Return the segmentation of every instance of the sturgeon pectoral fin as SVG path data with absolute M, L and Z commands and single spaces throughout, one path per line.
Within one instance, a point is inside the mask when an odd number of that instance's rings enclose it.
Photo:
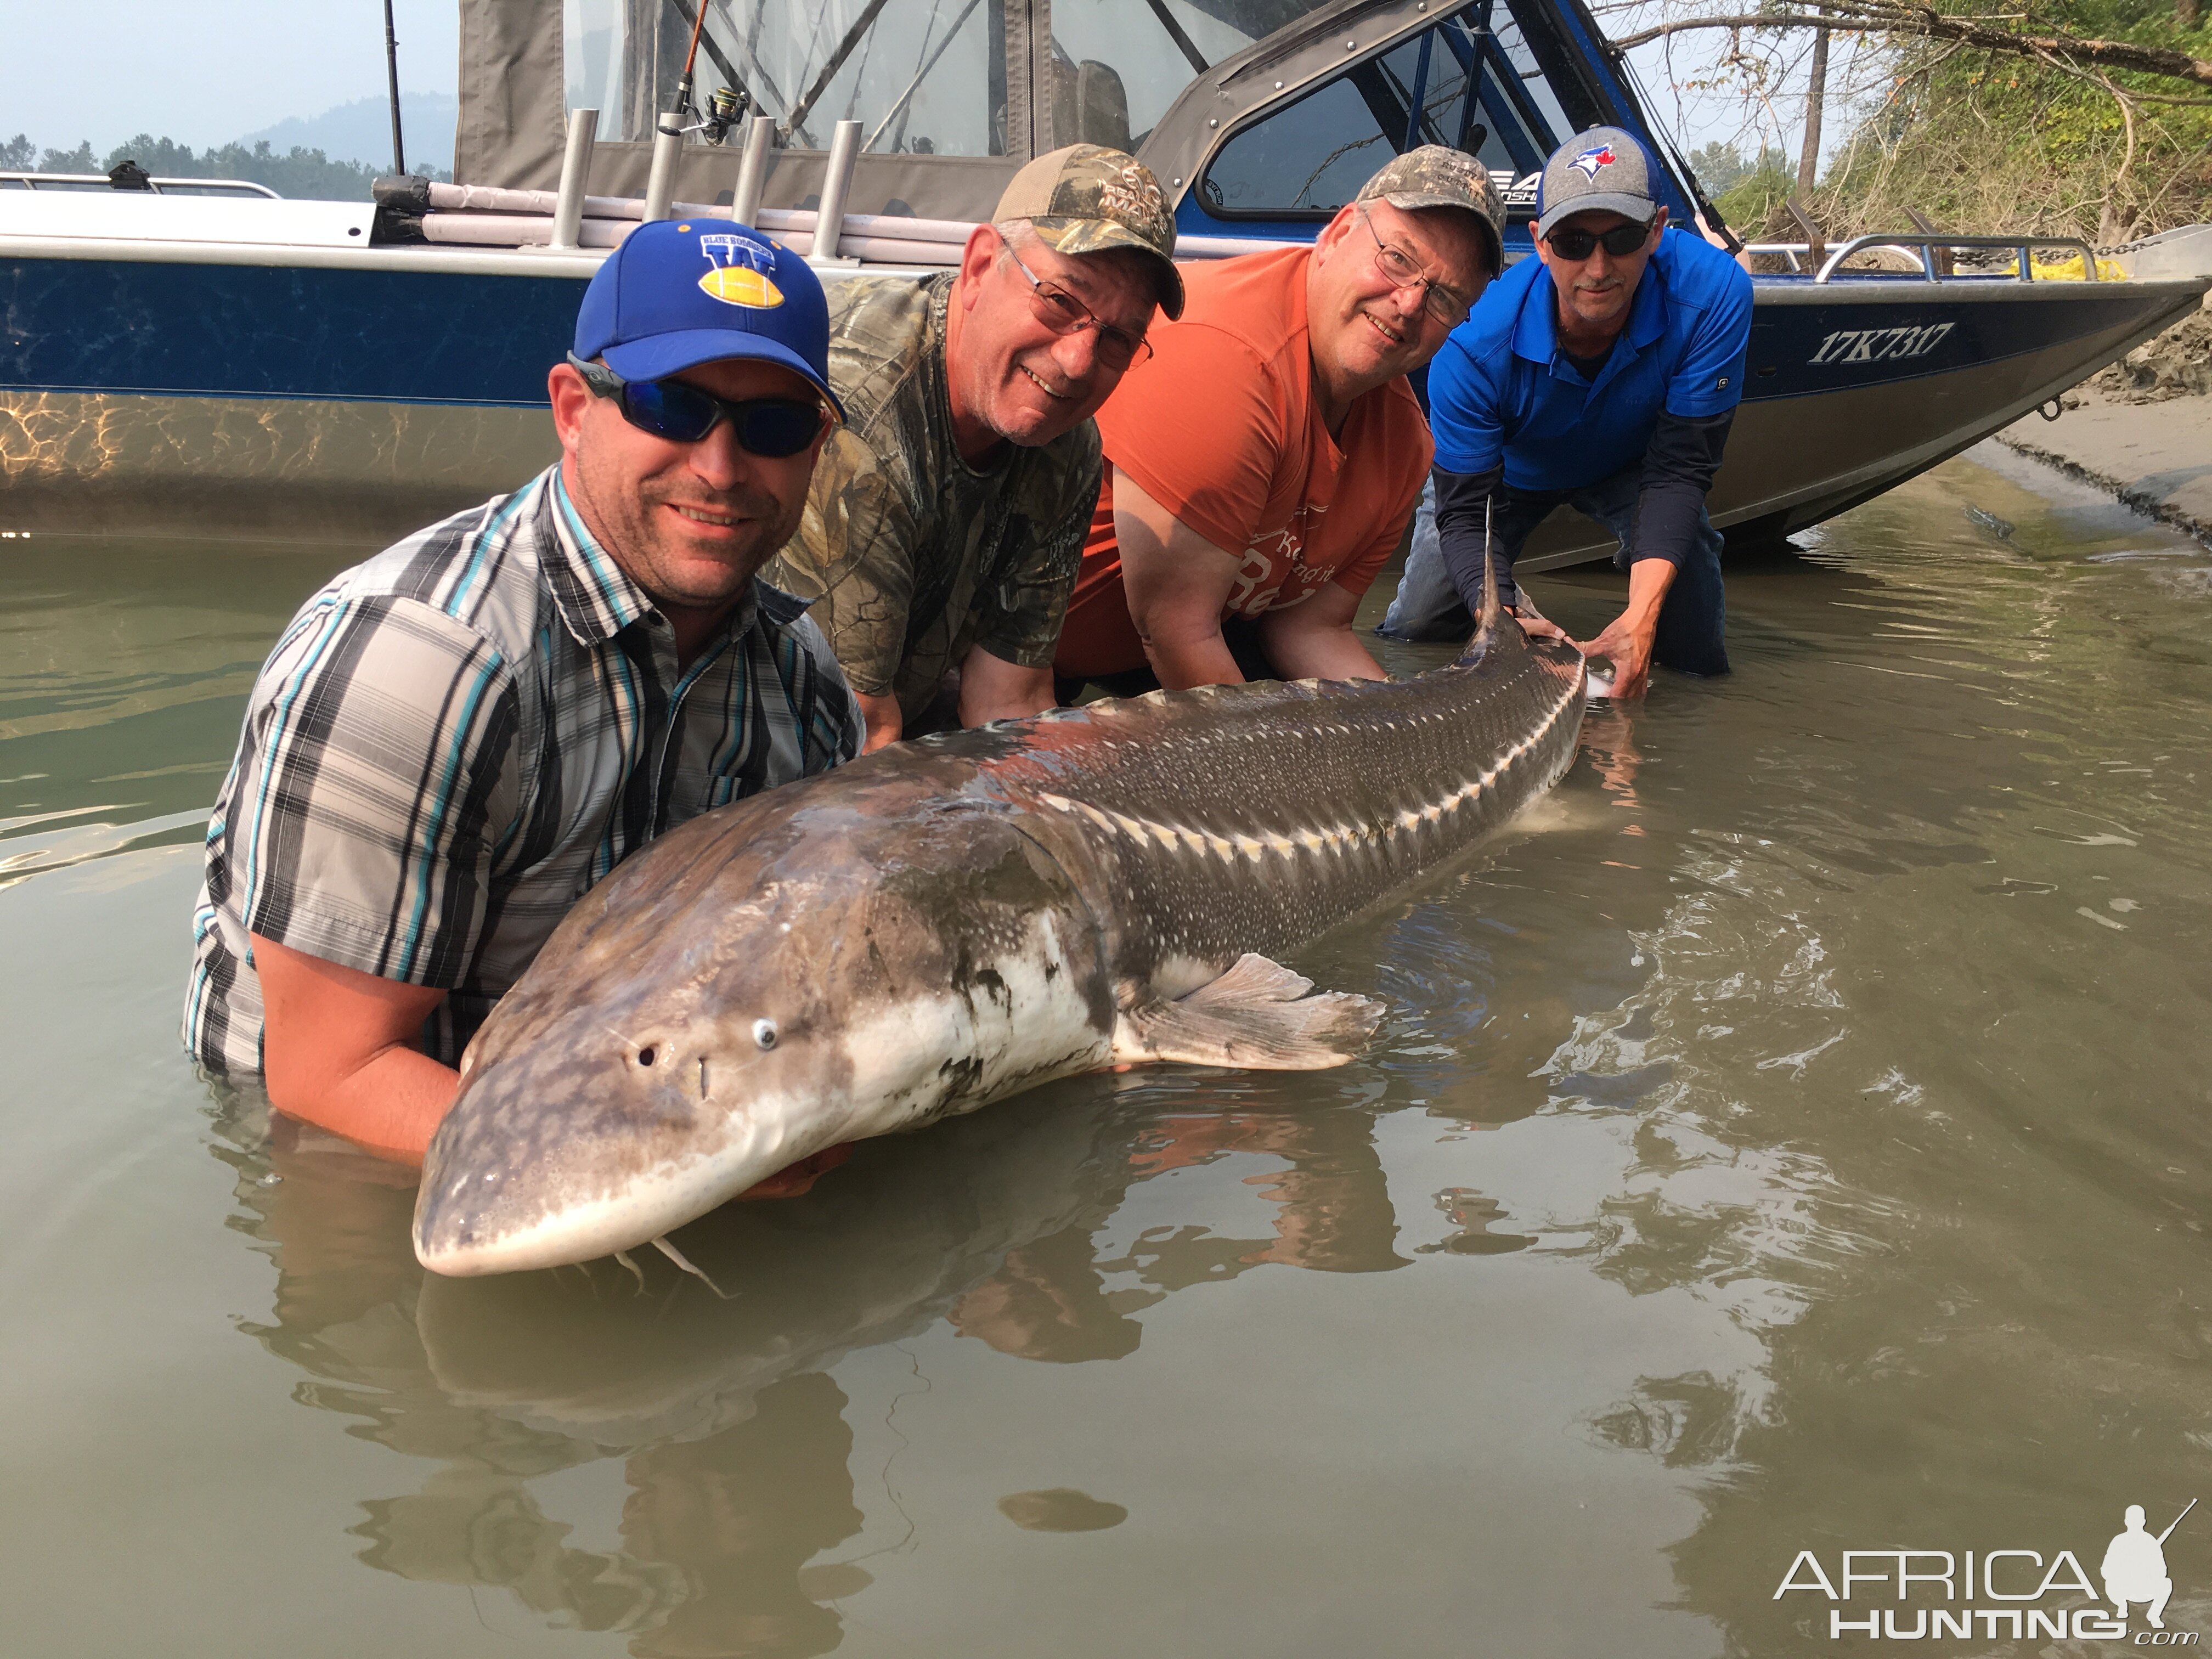
M 1381 1002 L 1352 994 L 1328 993 L 1309 995 L 1312 982 L 1264 957 L 1247 953 L 1224 975 L 1180 1000 L 1145 1003 L 1122 1012 L 1117 1021 L 1111 1059 L 1118 1064 L 1163 1061 L 1254 1069 L 1322 1069 L 1345 1064 L 1372 1033 L 1385 1010 Z
M 1219 977 L 1180 1000 L 1184 1006 L 1241 1006 L 1251 1002 L 1291 1002 L 1304 996 L 1312 990 L 1312 981 L 1266 957 L 1248 951 Z

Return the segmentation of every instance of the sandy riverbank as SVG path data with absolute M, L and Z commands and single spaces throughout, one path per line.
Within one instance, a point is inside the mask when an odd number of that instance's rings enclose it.
M 2063 412 L 2055 422 L 2030 414 L 1997 434 L 1998 441 L 2111 491 L 2137 509 L 2212 542 L 2212 298 L 2205 307 L 2062 397 Z
M 2064 411 L 2055 422 L 2031 414 L 1997 434 L 1998 441 L 2113 492 L 2136 508 L 2212 542 L 2212 396 L 2182 396 L 2147 403 L 2123 403 L 2091 384 L 2066 394 Z

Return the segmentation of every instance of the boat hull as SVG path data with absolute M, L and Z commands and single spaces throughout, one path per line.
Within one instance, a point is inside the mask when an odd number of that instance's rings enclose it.
M 1874 277 L 1816 283 L 1804 278 L 1757 281 L 1747 390 L 1708 503 L 1713 520 L 1738 545 L 1771 541 L 1824 520 L 1933 466 L 2034 409 L 2171 325 L 2202 302 L 2203 278 L 2121 283 L 1940 283 Z M 1533 537 L 1522 568 L 1538 570 L 1611 556 L 1614 543 L 1601 527 L 1573 514 L 1558 514 Z
M 0 240 L 0 529 L 132 533 L 332 535 L 379 540 L 516 485 L 556 455 L 544 377 L 566 349 L 592 256 L 392 249 L 283 250 Z M 1759 279 L 1745 401 L 1711 497 L 1714 520 L 1737 538 L 1767 539 L 1820 521 L 1937 463 L 2080 380 L 2198 304 L 2203 278 L 2096 283 L 1871 276 Z M 1530 569 L 1607 556 L 1611 548 L 1596 526 L 1562 514 L 1542 529 L 1526 555 Z

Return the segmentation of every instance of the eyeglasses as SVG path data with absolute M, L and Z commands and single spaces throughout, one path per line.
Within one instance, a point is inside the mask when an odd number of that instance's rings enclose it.
M 1096 317 L 1083 302 L 1054 283 L 1042 281 L 1008 246 L 1004 252 L 1030 284 L 1030 304 L 1036 319 L 1055 335 L 1067 337 L 1090 328 L 1097 331 L 1095 351 L 1100 362 L 1118 370 L 1151 358 L 1154 351 L 1148 340 Z
M 1382 240 L 1373 224 L 1367 209 L 1362 204 L 1358 215 L 1376 244 L 1376 266 L 1395 289 L 1419 286 L 1424 290 L 1423 301 L 1426 313 L 1447 327 L 1453 327 L 1467 319 L 1473 302 L 1434 278 L 1406 252 Z
M 615 398 L 625 420 L 637 428 L 667 441 L 686 445 L 702 441 L 725 418 L 732 422 L 738 445 L 750 454 L 767 459 L 786 459 L 806 449 L 832 417 L 819 401 L 785 398 L 725 399 L 677 379 L 627 381 L 608 368 L 571 354 L 567 358 L 595 395 Z
M 1572 263 L 1589 258 L 1596 246 L 1601 245 L 1610 256 L 1622 258 L 1638 251 L 1650 235 L 1650 224 L 1626 223 L 1600 234 L 1585 229 L 1557 228 L 1544 239 L 1560 258 Z

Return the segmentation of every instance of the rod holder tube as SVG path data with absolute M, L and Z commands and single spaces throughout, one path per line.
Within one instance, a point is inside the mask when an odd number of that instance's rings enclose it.
M 671 205 L 673 196 L 677 165 L 683 146 L 683 112 L 672 110 L 659 116 L 653 143 L 643 216 L 646 222 L 672 217 Z
M 834 128 L 817 214 L 811 254 L 818 261 L 836 258 L 847 201 L 863 134 L 863 124 L 857 120 L 840 120 Z
M 554 249 L 567 250 L 577 248 L 592 162 L 599 111 L 580 107 L 569 112 L 566 143 L 550 246 Z
M 755 226 L 765 185 L 770 149 L 775 126 L 775 118 L 757 115 L 750 119 L 739 163 L 731 211 L 732 219 L 744 225 Z

